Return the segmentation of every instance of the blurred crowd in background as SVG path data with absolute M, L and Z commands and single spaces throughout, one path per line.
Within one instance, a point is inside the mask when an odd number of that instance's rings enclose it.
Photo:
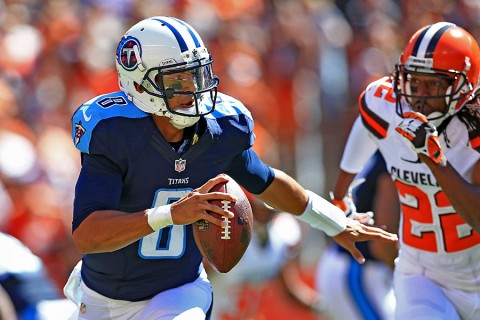
M 326 197 L 333 184 L 344 143 L 353 121 L 358 113 L 355 100 L 368 82 L 391 72 L 409 36 L 422 26 L 439 21 L 449 21 L 463 27 L 480 41 L 480 0 L 470 0 L 176 0 L 0 0 L 0 230 L 18 238 L 45 262 L 47 269 L 60 290 L 80 256 L 71 239 L 72 203 L 75 183 L 80 167 L 80 158 L 71 141 L 71 115 L 82 103 L 99 94 L 118 90 L 114 60 L 116 45 L 125 31 L 139 20 L 153 15 L 172 15 L 187 21 L 199 32 L 215 60 L 213 67 L 220 80 L 219 90 L 240 99 L 252 112 L 256 120 L 256 149 L 266 161 L 294 176 L 307 187 Z

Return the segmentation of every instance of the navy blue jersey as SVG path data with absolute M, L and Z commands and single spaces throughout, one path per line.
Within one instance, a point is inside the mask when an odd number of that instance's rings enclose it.
M 120 91 L 92 99 L 78 109 L 72 117 L 72 137 L 76 146 L 82 153 L 82 167 L 76 187 L 74 205 L 73 230 L 77 228 L 86 217 L 96 210 L 117 210 L 127 212 L 135 212 L 149 208 L 174 202 L 220 173 L 228 173 L 248 190 L 254 193 L 261 193 L 273 179 L 273 171 L 261 162 L 251 148 L 254 142 L 253 121 L 249 112 L 241 102 L 223 94 L 218 94 L 215 111 L 201 119 L 197 127 L 201 127 L 199 138 L 193 135 L 185 140 L 186 145 L 178 152 L 163 138 L 150 115 L 141 111 Z M 114 299 L 136 301 L 148 299 L 160 292 L 195 280 L 198 276 L 202 257 L 194 241 L 191 225 L 174 225 L 157 231 L 122 249 L 106 253 L 87 254 L 83 256 L 82 278 L 87 286 L 101 294 Z

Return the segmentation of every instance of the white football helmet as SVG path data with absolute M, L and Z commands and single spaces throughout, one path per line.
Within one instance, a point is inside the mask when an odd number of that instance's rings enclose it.
M 176 18 L 161 16 L 156 16 L 141 21 L 129 29 L 120 40 L 116 52 L 116 66 L 118 73 L 120 88 L 137 107 L 145 112 L 168 117 L 173 125 L 178 128 L 185 128 L 193 125 L 199 120 L 200 116 L 213 112 L 217 93 L 218 79 L 213 73 L 212 68 L 213 59 L 196 31 L 188 24 Z M 181 95 L 193 96 L 195 102 L 191 107 L 172 109 L 168 100 Z

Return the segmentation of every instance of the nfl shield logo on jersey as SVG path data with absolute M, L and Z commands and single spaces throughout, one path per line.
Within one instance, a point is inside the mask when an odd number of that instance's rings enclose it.
M 186 160 L 184 160 L 180 158 L 181 159 L 175 160 L 175 171 L 180 172 L 184 171 L 186 167 Z

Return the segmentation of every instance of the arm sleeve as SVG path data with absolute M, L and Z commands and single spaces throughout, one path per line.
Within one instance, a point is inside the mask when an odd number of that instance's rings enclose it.
M 374 141 L 370 137 L 368 131 L 362 123 L 361 119 L 359 116 L 355 122 L 349 135 L 343 154 L 340 164 L 341 169 L 349 173 L 358 173 L 363 167 L 368 160 L 378 148 Z
M 121 170 L 110 160 L 106 156 L 82 154 L 82 167 L 75 189 L 74 209 L 74 214 L 72 226 L 72 232 L 93 212 L 99 210 L 114 210 L 118 208 L 120 198 L 122 189 L 122 177 Z
M 271 167 L 270 167 L 260 160 L 258 156 L 253 149 L 250 148 L 237 155 L 229 169 L 226 173 L 236 180 L 241 185 L 248 191 L 254 194 L 260 194 L 271 184 L 275 176 Z

